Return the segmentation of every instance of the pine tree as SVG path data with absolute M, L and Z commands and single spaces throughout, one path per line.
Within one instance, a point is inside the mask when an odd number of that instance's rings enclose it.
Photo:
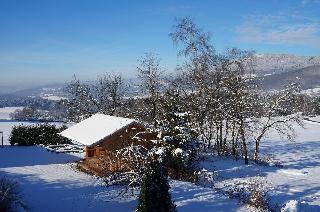
M 162 145 L 166 147 L 166 164 L 168 168 L 169 174 L 173 179 L 178 179 L 189 180 L 193 173 L 196 165 L 197 153 L 197 130 L 194 129 L 191 121 L 190 120 L 190 114 L 186 111 L 181 98 L 178 90 L 174 89 L 168 89 L 163 98 L 162 109 L 162 115 L 160 118 L 158 128 L 160 132 L 160 137 L 162 141 Z
M 164 166 L 160 162 L 156 161 L 151 161 L 147 167 L 146 173 L 141 186 L 138 206 L 136 212 L 171 212 L 176 211 L 176 206 L 171 199 L 171 196 L 169 192 L 169 188 L 167 172 Z
M 181 103 L 179 91 L 172 89 L 166 92 L 162 106 L 162 116 L 159 122 L 159 127 L 161 134 L 162 140 L 169 144 L 173 148 L 179 148 L 183 150 L 183 151 L 187 151 L 193 149 L 196 141 L 197 134 L 195 128 L 194 130 L 190 121 L 190 113 L 186 112 Z

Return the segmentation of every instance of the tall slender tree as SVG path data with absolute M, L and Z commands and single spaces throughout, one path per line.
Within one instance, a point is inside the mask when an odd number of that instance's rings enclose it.
M 146 106 L 150 104 L 151 105 L 149 117 L 150 121 L 154 123 L 155 126 L 156 124 L 156 120 L 158 117 L 158 113 L 159 111 L 158 106 L 160 102 L 160 96 L 161 90 L 163 86 L 163 80 L 164 80 L 163 76 L 164 70 L 160 65 L 160 60 L 155 54 L 151 53 L 147 53 L 140 61 L 140 63 L 138 67 L 137 66 L 138 77 L 140 80 L 140 85 L 141 91 L 145 94 L 146 94 L 147 101 L 148 101 Z

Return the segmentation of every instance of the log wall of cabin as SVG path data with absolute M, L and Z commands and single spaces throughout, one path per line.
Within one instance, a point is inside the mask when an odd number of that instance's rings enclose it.
M 142 132 L 146 130 L 144 126 L 134 123 L 130 125 L 109 137 L 108 137 L 99 143 L 98 146 L 102 147 L 105 151 L 114 151 L 120 149 L 129 145 L 133 142 L 133 138 L 137 133 Z
M 140 132 L 145 132 L 146 128 L 139 124 L 134 123 L 114 134 L 106 138 L 97 145 L 91 148 L 87 147 L 86 150 L 86 155 L 84 163 L 85 166 L 90 169 L 96 173 L 102 174 L 107 171 L 114 171 L 118 170 L 123 169 L 124 165 L 120 158 L 115 157 L 116 150 L 117 150 L 130 145 L 134 142 L 137 144 L 145 146 L 147 148 L 151 148 L 153 144 L 150 140 L 155 139 L 156 135 L 155 133 L 144 133 L 141 139 L 134 139 L 132 138 Z

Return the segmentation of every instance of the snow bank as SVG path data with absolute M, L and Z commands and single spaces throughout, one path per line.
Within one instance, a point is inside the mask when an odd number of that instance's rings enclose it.
M 298 201 L 294 200 L 289 200 L 291 201 L 287 202 L 283 208 L 281 208 L 281 212 L 298 212 Z
M 296 200 L 290 200 L 281 208 L 281 212 L 319 212 L 319 206 L 315 205 L 310 205 L 304 202 L 300 202 Z

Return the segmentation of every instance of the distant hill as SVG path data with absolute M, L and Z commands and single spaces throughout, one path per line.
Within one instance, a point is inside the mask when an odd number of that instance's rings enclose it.
M 267 90 L 277 90 L 282 88 L 286 85 L 291 82 L 299 82 L 303 90 L 320 88 L 320 56 L 301 56 L 286 54 L 255 54 L 255 67 L 256 74 L 263 88 Z
M 263 88 L 270 90 L 274 90 L 281 89 L 282 87 L 290 82 L 298 82 L 301 84 L 301 88 L 305 90 L 320 87 L 320 65 L 313 65 L 311 66 L 310 66 L 294 70 L 287 71 L 269 75 L 262 77 L 261 76 L 259 80 Z
M 256 73 L 263 87 L 269 90 L 281 88 L 290 81 L 296 81 L 299 77 L 303 89 L 309 89 L 320 88 L 320 56 L 301 56 L 285 54 L 255 54 L 255 67 Z M 0 95 L 4 95 L 9 94 L 16 97 L 39 97 L 53 100 L 57 100 L 66 96 L 66 94 L 63 89 L 66 84 L 53 84 L 28 89 L 17 87 L 8 87 L 0 86 Z M 139 84 L 139 79 L 135 78 L 124 79 L 125 84 L 129 84 L 132 86 L 127 87 L 127 96 L 132 96 L 141 95 L 140 88 L 136 85 Z M 89 81 L 85 83 L 91 83 Z
M 320 65 L 320 56 L 300 56 L 285 54 L 256 54 L 255 57 L 255 69 L 258 76 L 262 76 L 272 74 L 280 74 L 278 73 L 288 72 L 316 65 Z
M 17 87 L 7 86 L 1 86 L 0 84 L 0 95 L 4 94 L 8 94 L 24 89 L 26 89 L 22 87 L 22 88 L 18 86 Z
M 51 84 L 53 85 L 49 85 L 33 88 L 24 89 L 16 91 L 10 93 L 11 96 L 32 97 L 39 97 L 43 98 L 48 99 L 52 98 L 52 100 L 57 100 L 61 97 L 65 97 L 65 93 L 64 93 L 63 89 L 65 85 L 63 84 Z
M 16 89 L 7 89 L 0 93 L 0 97 L 5 95 L 9 95 L 13 97 L 38 97 L 50 100 L 58 100 L 62 98 L 65 98 L 67 95 L 64 89 L 66 85 L 67 84 L 47 84 L 49 85 L 45 85 L 37 87 L 30 88 Z M 139 89 L 137 85 L 139 84 L 139 80 L 135 78 L 132 78 L 128 79 L 124 79 L 124 83 L 127 85 L 131 85 L 130 87 L 126 86 L 127 95 L 130 96 L 134 96 L 138 94 Z M 84 82 L 89 84 L 95 82 L 89 81 L 84 81 Z

